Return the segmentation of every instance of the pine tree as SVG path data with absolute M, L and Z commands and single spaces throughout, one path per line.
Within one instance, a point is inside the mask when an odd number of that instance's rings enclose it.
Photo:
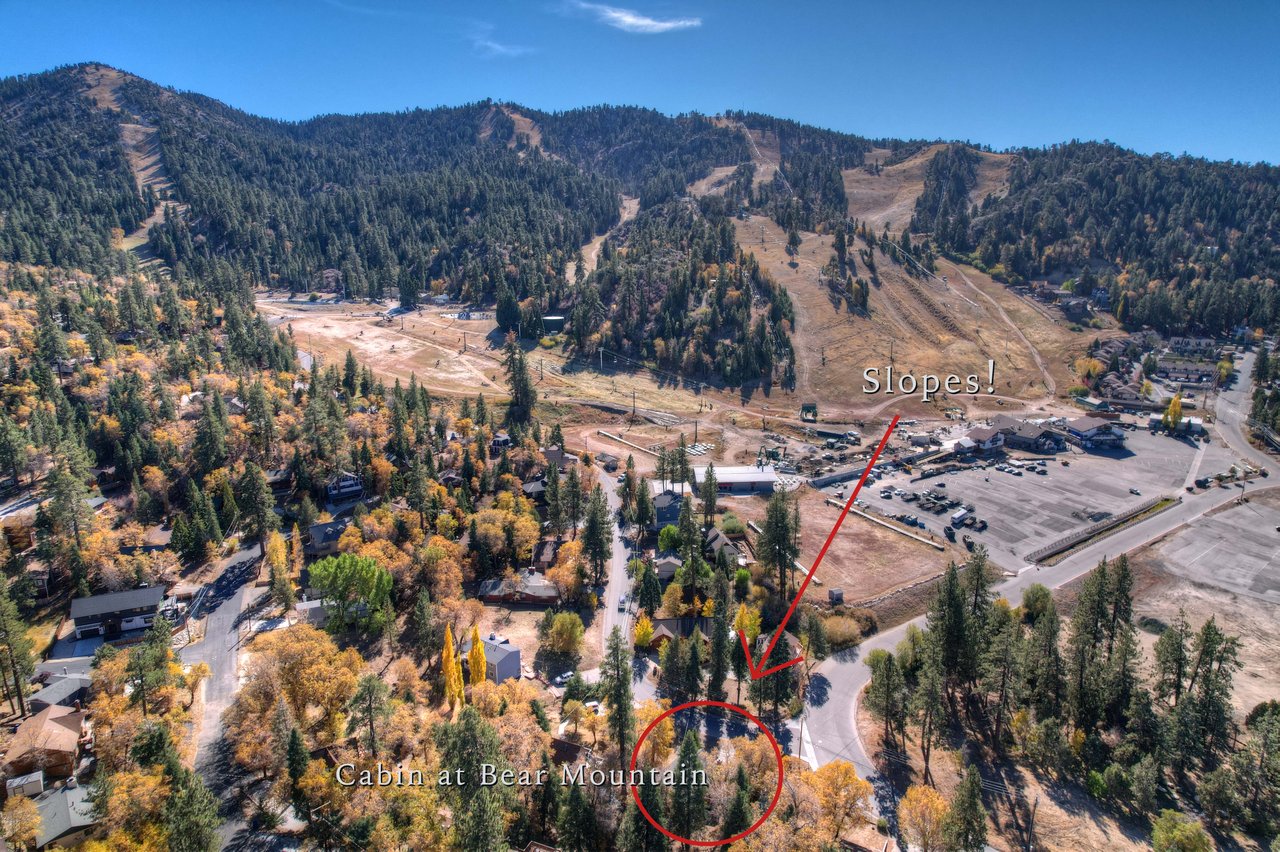
M 32 658 L 32 643 L 28 635 L 26 626 L 21 619 L 7 587 L 0 589 L 0 661 L 5 673 L 2 679 L 8 681 L 11 687 L 5 689 L 17 702 L 19 716 L 25 717 L 27 713 L 24 691 L 27 682 L 34 670 Z
M 1110 581 L 1107 561 L 1103 560 L 1085 580 L 1072 618 L 1067 657 L 1066 702 L 1070 717 L 1080 730 L 1091 731 L 1101 717 L 1105 702 L 1102 692 L 1103 674 L 1100 657 L 1104 646 L 1108 621 L 1107 592 Z
M 583 529 L 582 546 L 583 554 L 591 565 L 593 582 L 598 585 L 604 581 L 604 567 L 612 553 L 613 543 L 613 527 L 609 517 L 609 510 L 601 487 L 597 484 L 592 490 L 588 503 L 586 519 Z
M 940 670 L 947 686 L 948 694 L 963 677 L 965 657 L 969 639 L 966 614 L 967 610 L 964 594 L 961 588 L 957 566 L 953 562 L 948 565 L 927 616 L 928 630 L 935 639 L 939 654 Z
M 562 785 L 549 751 L 544 750 L 541 759 L 539 775 L 543 779 L 539 785 L 533 799 L 533 814 L 540 835 L 548 838 L 560 811 L 560 804 L 562 797 Z
M 684 495 L 678 517 L 677 527 L 681 544 L 681 554 L 686 562 L 691 560 L 700 547 L 702 539 L 695 517 L 692 498 L 688 495 Z
M 1059 646 L 1060 620 L 1052 596 L 1046 596 L 1044 610 L 1036 619 L 1029 638 L 1023 648 L 1023 658 L 1019 668 L 1021 679 L 1019 690 L 1023 701 L 1029 704 L 1038 719 L 1042 720 L 1057 717 L 1061 712 L 1061 703 L 1064 689 L 1062 660 Z
M 936 645 L 937 638 L 931 634 L 925 648 L 925 656 L 918 674 L 916 688 L 910 699 L 910 711 L 918 726 L 918 743 L 922 754 L 924 783 L 933 784 L 930 766 L 933 747 L 944 742 L 947 727 L 946 690 L 940 652 Z
M 747 830 L 753 821 L 754 816 L 750 796 L 750 787 L 744 767 L 739 763 L 735 780 L 734 792 L 721 827 L 721 837 L 726 839 L 737 835 Z
M 634 799 L 629 799 L 617 839 L 620 852 L 669 852 L 670 841 L 647 820 L 636 805 Z M 636 786 L 640 799 L 649 815 L 660 824 L 664 824 L 666 819 L 666 809 L 661 790 L 656 784 L 641 783 Z
M 703 508 L 703 525 L 708 531 L 712 527 L 717 509 L 718 486 L 713 463 L 709 461 L 704 473 L 704 475 L 700 496 Z
M 598 848 L 599 828 L 594 808 L 580 785 L 572 784 L 569 788 L 557 820 L 558 848 L 567 852 L 590 852 Z
M 709 668 L 706 692 L 708 698 L 722 702 L 727 696 L 725 684 L 730 663 L 730 647 L 731 637 L 728 618 L 728 581 L 721 575 L 717 575 L 709 656 L 708 664 Z
M 438 626 L 435 617 L 435 610 L 430 598 L 429 591 L 425 588 L 421 588 L 418 594 L 410 621 L 413 631 L 414 647 L 420 657 L 428 658 L 436 652 L 440 641 Z
M 688 730 L 685 734 L 678 751 L 675 771 L 675 781 L 671 793 L 671 813 L 670 822 L 671 830 L 683 837 L 693 838 L 706 824 L 708 810 L 707 785 L 694 782 L 700 773 L 706 772 L 700 756 L 698 738 L 694 730 Z M 691 848 L 689 844 L 681 844 L 685 850 Z
M 906 716 L 906 687 L 904 678 L 894 653 L 881 649 L 875 649 L 868 656 L 866 662 L 871 671 L 871 678 L 866 693 L 866 707 L 873 717 L 879 718 L 883 724 L 882 738 L 887 748 L 894 748 L 896 743 L 896 732 L 902 729 Z
M 509 334 L 504 365 L 507 374 L 508 386 L 511 396 L 511 401 L 507 414 L 509 422 L 518 424 L 527 423 L 532 418 L 536 397 L 536 391 L 527 367 L 524 353 L 514 338 L 514 334 Z
M 650 482 L 647 478 L 641 476 L 635 497 L 634 522 L 638 530 L 637 537 L 643 538 L 647 530 L 655 524 L 656 514 Z
M 757 546 L 757 559 L 766 570 L 775 570 L 778 576 L 778 593 L 784 597 L 788 595 L 787 579 L 793 569 L 795 561 L 799 554 L 797 543 L 798 528 L 795 527 L 788 496 L 784 490 L 774 492 L 767 505 L 765 518 Z
M 639 607 L 651 616 L 662 606 L 662 592 L 661 583 L 651 562 L 645 560 L 638 583 L 637 601 Z
M 558 541 L 565 531 L 566 521 L 565 503 L 558 466 L 553 464 L 548 466 L 545 482 L 546 517 L 549 530 Z
M 608 708 L 608 726 L 613 739 L 618 748 L 620 768 L 624 768 L 628 759 L 634 725 L 634 714 L 632 706 L 632 655 L 619 627 L 615 626 L 608 637 L 604 659 L 601 664 L 601 681 L 604 688 L 604 698 Z
M 987 712 L 992 718 L 992 742 L 997 749 L 1002 748 L 1005 723 L 1014 699 L 1018 662 L 1021 658 L 1022 625 L 1015 621 L 1007 606 L 1000 606 L 993 610 L 989 618 L 989 626 L 993 636 L 979 663 L 979 675 L 983 691 L 990 695 L 990 705 Z
M 576 465 L 570 465 L 563 483 L 563 497 L 562 501 L 566 523 L 572 531 L 572 537 L 575 541 L 578 536 L 578 526 L 583 517 L 585 497 L 581 480 Z
M 955 791 L 945 823 L 944 831 L 948 849 L 958 852 L 981 852 L 986 848 L 987 830 L 987 817 L 981 798 L 981 780 L 976 767 L 970 765 L 966 769 L 962 780 Z
M 209 852 L 219 847 L 217 829 L 221 823 L 218 812 L 219 802 L 194 772 L 184 767 L 175 765 L 170 772 L 170 794 L 164 806 L 164 819 L 170 852 Z
M 295 803 L 299 802 L 299 782 L 307 770 L 310 758 L 300 731 L 294 726 L 290 732 L 286 755 L 286 767 L 290 783 L 291 794 Z
M 511 787 L 483 784 L 481 774 L 487 764 L 499 773 L 511 767 L 503 754 L 499 736 L 474 707 L 464 707 L 459 714 L 456 722 L 438 725 L 434 732 L 441 769 L 456 773 L 461 782 L 445 788 L 446 800 L 454 812 L 454 848 L 468 852 L 490 852 L 501 847 L 504 838 L 506 810 L 513 797 Z
M 392 711 L 388 703 L 390 691 L 388 685 L 376 675 L 370 674 L 363 676 L 358 682 L 356 690 L 347 705 L 348 715 L 347 735 L 364 729 L 367 744 L 373 757 L 377 757 L 379 753 L 379 744 L 377 736 L 377 724 L 382 720 L 389 717 Z

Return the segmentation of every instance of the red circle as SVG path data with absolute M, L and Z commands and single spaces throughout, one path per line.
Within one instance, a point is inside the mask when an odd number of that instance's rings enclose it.
M 636 771 L 640 747 L 644 740 L 662 720 L 682 710 L 699 707 L 719 707 L 739 714 L 757 726 L 772 746 L 777 763 L 777 782 L 775 791 L 763 814 L 750 826 L 740 833 L 731 837 L 712 841 L 701 841 L 679 836 L 658 823 L 647 810 L 641 801 L 637 787 L 631 783 L 627 785 L 637 806 L 647 821 L 663 834 L 675 842 L 701 847 L 713 847 L 726 846 L 741 840 L 759 829 L 772 813 L 778 803 L 783 787 L 783 756 L 777 740 L 760 720 L 742 707 L 721 701 L 699 700 L 688 702 L 666 710 L 654 719 L 639 736 L 634 747 L 630 764 L 630 772 Z

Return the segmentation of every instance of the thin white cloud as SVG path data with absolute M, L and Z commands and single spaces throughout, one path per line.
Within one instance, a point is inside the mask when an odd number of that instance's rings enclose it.
M 688 17 L 659 19 L 642 14 L 633 10 L 580 0 L 572 0 L 571 6 L 593 14 L 599 22 L 626 32 L 638 34 L 659 34 L 679 30 L 700 27 L 703 19 L 696 17 Z
M 492 37 L 493 25 L 485 23 L 478 23 L 473 27 L 469 37 L 470 43 L 475 51 L 483 57 L 519 57 L 534 52 L 534 48 L 528 46 L 503 43 Z

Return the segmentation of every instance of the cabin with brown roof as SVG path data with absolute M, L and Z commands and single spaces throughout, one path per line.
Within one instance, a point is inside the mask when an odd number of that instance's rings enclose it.
M 74 774 L 81 743 L 87 738 L 86 724 L 87 712 L 60 705 L 51 705 L 25 720 L 18 728 L 4 757 L 3 769 L 7 778 L 24 775 L 42 769 L 48 777 L 68 777 Z

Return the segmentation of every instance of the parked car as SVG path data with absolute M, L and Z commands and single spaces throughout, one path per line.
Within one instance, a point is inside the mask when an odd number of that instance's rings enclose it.
M 1141 496 L 1141 493 L 1139 489 L 1132 487 L 1128 489 L 1130 494 L 1137 496 Z
M 573 671 L 567 671 L 555 677 L 552 682 L 555 686 L 560 687 L 564 686 L 573 676 Z

